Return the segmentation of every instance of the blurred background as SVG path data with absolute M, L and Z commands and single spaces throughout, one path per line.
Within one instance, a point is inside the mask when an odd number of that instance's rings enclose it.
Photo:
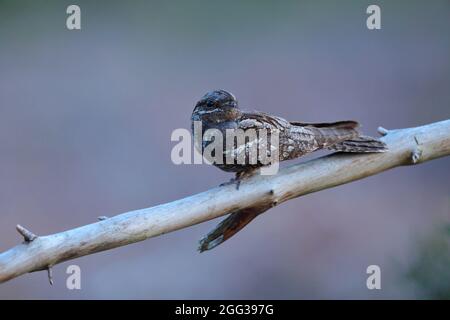
M 220 88 L 234 92 L 242 107 L 274 113 L 294 121 L 320 122 L 353 119 L 360 121 L 366 134 L 376 135 L 376 127 L 404 128 L 450 118 L 450 1 L 259 1 L 46 1 L 0 0 L 0 251 L 6 250 L 22 241 L 14 227 L 19 222 L 41 236 L 95 222 L 99 215 L 109 216 L 170 201 L 212 188 L 232 177 L 208 165 L 174 165 L 170 158 L 172 130 L 190 127 L 190 115 L 196 101 L 208 90 Z M 234 238 L 214 250 L 199 255 L 196 242 L 221 219 L 215 220 L 128 246 L 66 262 L 54 268 L 55 286 L 49 286 L 45 272 L 28 274 L 0 285 L 0 298 L 77 299 L 133 298 L 138 299 L 252 299 L 450 298 L 450 157 L 411 167 L 399 168 L 356 182 L 289 201 L 260 216 Z M 66 6 L 75 3 L 81 7 L 81 31 L 69 31 L 66 27 Z M 66 290 L 66 268 L 75 263 L 82 269 L 82 290 Z M 371 3 L 380 5 L 382 30 L 371 31 L 366 28 L 366 9 Z M 381 266 L 381 290 L 366 289 L 366 267 L 373 264 Z

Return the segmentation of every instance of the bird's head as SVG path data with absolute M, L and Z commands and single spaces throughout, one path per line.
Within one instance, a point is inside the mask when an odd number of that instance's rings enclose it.
M 222 90 L 215 90 L 207 93 L 197 102 L 194 111 L 195 112 L 211 113 L 217 111 L 222 111 L 231 108 L 238 108 L 238 103 L 234 95 L 228 91 Z

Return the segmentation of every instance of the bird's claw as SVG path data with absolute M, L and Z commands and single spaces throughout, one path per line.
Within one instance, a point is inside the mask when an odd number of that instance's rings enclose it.
M 249 178 L 253 176 L 258 172 L 257 169 L 252 169 L 254 170 L 249 170 L 245 171 L 237 172 L 235 177 L 230 180 L 230 181 L 220 184 L 220 186 L 227 186 L 233 184 L 235 184 L 236 188 L 236 190 L 239 190 L 240 186 L 242 180 L 245 179 Z
M 236 186 L 236 190 L 239 190 L 240 185 L 241 181 L 240 179 L 233 178 L 231 179 L 230 180 L 230 181 L 222 183 L 221 185 L 220 183 L 220 187 L 222 187 L 235 184 Z

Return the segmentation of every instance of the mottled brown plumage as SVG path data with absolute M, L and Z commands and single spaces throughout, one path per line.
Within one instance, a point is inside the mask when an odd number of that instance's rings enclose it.
M 213 162 L 214 165 L 223 170 L 230 172 L 235 172 L 238 185 L 241 178 L 250 174 L 265 164 L 258 161 L 250 163 L 248 146 L 254 143 L 259 146 L 271 139 L 262 139 L 260 135 L 242 145 L 234 144 L 234 148 L 227 151 L 225 138 L 227 130 L 265 129 L 269 138 L 271 133 L 278 132 L 280 145 L 276 146 L 280 161 L 291 160 L 321 149 L 328 149 L 343 152 L 386 152 L 386 145 L 378 139 L 361 135 L 358 130 L 359 124 L 354 121 L 344 121 L 332 123 L 313 123 L 291 122 L 279 117 L 261 112 L 250 112 L 239 110 L 236 98 L 230 93 L 224 90 L 216 90 L 206 94 L 197 103 L 192 114 L 192 124 L 196 121 L 202 121 L 202 135 L 209 129 L 218 129 L 223 135 L 224 139 L 223 144 L 224 154 L 222 163 Z M 270 205 L 256 208 L 247 208 L 232 213 L 200 242 L 199 251 L 210 250 L 235 234 L 257 216 L 270 208 Z M 236 162 L 227 163 L 225 156 L 231 152 L 237 159 L 239 154 L 244 153 L 245 163 Z M 202 152 L 211 141 L 203 139 L 201 145 L 196 147 Z M 269 145 L 268 150 L 272 150 Z

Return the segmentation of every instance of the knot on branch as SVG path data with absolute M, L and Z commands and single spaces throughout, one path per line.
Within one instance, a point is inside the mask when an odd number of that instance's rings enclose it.
M 279 202 L 279 198 L 276 195 L 275 189 L 271 188 L 268 193 L 268 194 L 270 198 L 271 203 L 271 207 L 273 207 L 277 206 Z
M 411 153 L 411 162 L 412 164 L 416 164 L 419 162 L 420 162 L 423 152 L 421 148 L 420 147 L 420 143 L 417 136 L 414 136 L 414 141 L 415 139 L 416 146 L 412 152 Z
M 419 163 L 423 152 L 419 147 L 416 147 L 411 153 L 411 160 L 412 164 L 416 164 Z

